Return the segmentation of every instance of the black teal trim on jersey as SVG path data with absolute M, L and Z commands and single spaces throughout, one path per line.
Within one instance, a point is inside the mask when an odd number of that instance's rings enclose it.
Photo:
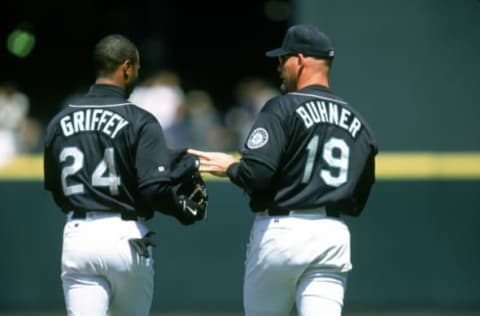
M 129 103 L 131 102 L 127 103 L 114 104 L 100 105 L 79 105 L 69 104 L 68 107 L 79 108 L 87 107 L 92 108 L 98 108 L 115 107 L 130 105 L 133 105 L 133 103 Z
M 348 105 L 348 103 L 344 101 L 338 99 L 330 98 L 323 96 L 319 96 L 319 95 L 303 93 L 296 92 L 292 92 L 288 94 L 303 96 L 312 97 L 313 97 L 326 100 L 335 102 L 340 103 L 346 105 Z

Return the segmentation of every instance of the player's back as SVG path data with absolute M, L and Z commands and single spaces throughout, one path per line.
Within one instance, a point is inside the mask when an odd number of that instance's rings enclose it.
M 148 175 L 139 174 L 139 163 L 149 157 L 137 157 L 143 130 L 152 125 L 158 132 L 161 138 L 161 128 L 152 115 L 127 101 L 124 97 L 122 89 L 106 85 L 94 85 L 87 95 L 69 104 L 54 117 L 48 126 L 45 153 L 45 187 L 52 191 L 59 206 L 65 211 L 69 210 L 111 212 L 136 211 L 148 216 L 150 212 L 138 199 L 138 186 Z
M 269 192 L 263 192 L 257 195 L 257 200 L 265 199 L 259 195 L 267 196 L 270 201 L 264 201 L 269 208 L 288 209 L 306 209 L 326 206 L 353 215 L 361 210 L 374 180 L 374 157 L 377 150 L 373 135 L 365 120 L 348 103 L 322 86 L 310 86 L 302 90 L 277 97 L 267 103 L 261 114 L 266 120 L 278 120 L 276 131 L 269 137 L 277 139 L 268 141 L 277 144 L 265 149 L 264 160 L 277 165 L 277 172 Z

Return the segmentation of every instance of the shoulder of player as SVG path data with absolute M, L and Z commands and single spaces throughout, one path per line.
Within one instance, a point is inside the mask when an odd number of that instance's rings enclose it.
M 59 120 L 66 115 L 68 115 L 73 110 L 68 105 L 64 105 L 50 120 L 47 125 L 46 131 L 49 133 L 56 127 Z
M 294 104 L 291 99 L 293 98 L 287 94 L 283 94 L 285 95 L 278 95 L 273 97 L 269 100 L 267 101 L 263 107 L 261 112 L 275 115 L 279 115 L 282 116 L 282 112 L 289 109 L 290 107 L 294 105 Z
M 266 102 L 261 111 L 261 115 L 269 115 L 273 116 L 282 121 L 288 120 L 293 117 L 291 113 L 295 113 L 295 109 L 299 106 L 311 100 L 313 98 L 305 95 L 298 94 L 294 93 L 285 93 L 287 94 L 278 95 L 272 98 Z
M 315 98 L 319 98 L 321 96 L 294 92 L 290 92 L 292 93 L 288 93 L 276 96 L 267 101 L 262 109 L 262 113 L 276 116 L 281 119 L 288 119 L 294 113 L 296 108 L 310 101 Z
M 365 121 L 362 116 L 356 108 L 348 101 L 342 97 L 338 95 L 329 89 L 323 87 L 317 86 L 313 86 L 311 87 L 307 87 L 306 89 L 294 92 L 287 94 L 296 99 L 296 106 L 303 105 L 309 102 L 319 100 L 324 102 L 327 104 L 332 103 L 347 109 L 358 117 L 364 122 Z
M 341 105 L 345 105 L 346 107 L 350 107 L 349 103 L 342 97 L 338 95 L 328 88 L 317 85 L 309 86 L 300 90 L 288 93 L 287 96 L 291 97 L 297 104 L 303 104 L 303 103 L 319 99 L 324 101 L 331 102 Z
M 158 121 L 152 113 L 139 106 L 135 104 L 130 102 L 128 110 L 132 112 L 133 115 L 137 117 L 139 121 L 143 121 L 146 123 L 158 123 Z
M 299 91 L 291 92 L 273 97 L 264 106 L 263 110 L 270 111 L 274 111 L 283 108 L 288 108 L 286 109 L 297 107 L 297 106 L 315 99 L 334 100 L 343 104 L 347 104 L 347 102 L 341 98 L 330 93 L 322 93 L 314 92 L 307 90 L 301 90 Z

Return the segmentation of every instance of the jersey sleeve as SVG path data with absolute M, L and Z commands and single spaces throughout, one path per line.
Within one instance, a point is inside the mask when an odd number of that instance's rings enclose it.
M 137 181 L 140 188 L 151 183 L 171 180 L 170 173 L 170 169 L 172 156 L 169 149 L 166 144 L 162 129 L 159 123 L 155 121 L 150 121 L 141 128 L 138 137 L 135 158 L 135 166 L 137 174 Z
M 280 115 L 272 110 L 275 105 L 268 103 L 259 114 L 256 121 L 255 121 L 242 150 L 242 157 L 247 160 L 259 161 L 274 170 L 279 166 L 282 155 L 285 149 L 287 140 L 285 127 Z

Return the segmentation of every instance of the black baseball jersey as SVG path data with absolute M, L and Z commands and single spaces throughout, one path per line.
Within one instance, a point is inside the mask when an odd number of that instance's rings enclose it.
M 364 206 L 375 178 L 374 169 L 374 158 L 377 152 L 377 148 L 373 133 L 361 115 L 344 100 L 324 87 L 315 84 L 298 91 L 275 97 L 266 103 L 254 124 L 242 151 L 242 160 L 227 171 L 232 181 L 245 189 L 251 198 L 250 205 L 253 211 L 262 211 L 266 209 L 286 210 L 315 208 L 325 206 L 329 209 L 352 215 L 358 215 Z
M 68 105 L 57 114 L 48 124 L 44 155 L 44 187 L 52 192 L 56 202 L 63 211 L 67 212 L 71 210 L 109 212 L 136 212 L 140 216 L 151 217 L 153 210 L 144 205 L 139 197 L 141 188 L 149 184 L 162 181 L 170 181 L 171 154 L 165 143 L 161 126 L 153 115 L 126 100 L 124 89 L 111 85 L 93 85 L 85 96 Z

